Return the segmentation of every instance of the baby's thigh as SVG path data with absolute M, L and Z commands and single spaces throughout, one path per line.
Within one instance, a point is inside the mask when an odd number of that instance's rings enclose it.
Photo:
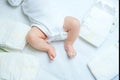
M 38 38 L 46 39 L 47 37 L 44 32 L 40 30 L 37 26 L 33 26 L 29 32 L 28 34 L 33 37 L 40 37 Z

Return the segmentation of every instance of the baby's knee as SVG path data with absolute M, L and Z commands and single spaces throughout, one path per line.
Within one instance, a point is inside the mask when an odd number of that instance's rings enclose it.
M 65 22 L 66 21 L 70 22 L 75 25 L 80 25 L 80 21 L 76 18 L 71 16 L 66 16 L 65 18 Z
M 37 37 L 34 33 L 30 32 L 29 31 L 26 37 L 26 41 L 30 44 L 34 44 L 35 42 L 36 37 Z
M 41 38 L 42 39 L 46 39 L 47 37 L 41 30 L 36 27 L 32 27 L 30 31 L 28 33 L 26 37 L 27 41 L 30 42 L 34 42 Z
M 80 22 L 77 18 L 70 16 L 66 16 L 65 18 L 65 22 L 68 23 L 69 26 L 73 29 L 79 30 L 80 28 Z

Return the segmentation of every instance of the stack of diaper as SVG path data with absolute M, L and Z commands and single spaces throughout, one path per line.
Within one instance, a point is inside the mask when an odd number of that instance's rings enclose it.
M 9 20 L 1 19 L 0 20 L 0 47 L 1 49 L 7 51 L 5 50 L 12 49 L 22 50 L 26 44 L 26 39 L 25 38 L 27 34 L 27 33 L 30 29 L 31 28 L 27 25 L 19 22 Z
M 26 54 L 24 53 L 22 54 L 18 52 L 12 52 L 8 53 L 4 52 L 1 52 L 0 55 L 0 80 L 37 80 L 36 77 L 37 79 L 39 68 L 39 59 L 32 55 Z
M 31 28 L 27 25 L 26 24 L 15 21 L 13 21 L 6 19 L 0 19 L 0 80 L 36 80 L 37 75 L 39 70 L 38 71 L 39 67 L 39 58 L 38 60 L 35 56 L 26 54 L 24 53 L 13 51 L 16 50 L 23 50 L 24 46 L 25 48 L 26 42 L 26 36 L 28 32 L 30 29 Z M 10 51 L 13 50 L 12 52 Z

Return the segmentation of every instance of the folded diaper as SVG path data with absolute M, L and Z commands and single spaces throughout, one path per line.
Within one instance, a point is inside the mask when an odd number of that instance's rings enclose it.
M 118 45 L 113 45 L 115 46 L 112 46 L 107 49 L 106 50 L 106 51 L 96 56 L 93 60 L 88 63 L 88 66 L 91 72 L 95 78 L 97 80 L 112 80 L 117 74 L 118 76 L 119 70 L 119 58 Z
M 37 80 L 36 77 L 37 79 L 39 68 L 39 58 L 36 57 L 32 55 L 18 52 L 12 52 L 8 53 L 4 52 L 1 52 L 0 55 L 0 80 Z
M 26 39 L 25 38 L 27 33 L 30 29 L 31 28 L 27 25 L 19 22 L 9 20 L 1 19 L 0 20 L 0 48 L 4 48 L 4 50 L 11 49 L 13 49 L 22 50 L 26 44 Z

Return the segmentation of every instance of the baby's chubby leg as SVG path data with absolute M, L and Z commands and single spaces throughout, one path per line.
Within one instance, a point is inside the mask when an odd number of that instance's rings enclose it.
M 65 44 L 64 45 L 65 49 L 67 52 L 69 57 L 71 58 L 75 56 L 76 54 L 76 53 L 73 47 L 73 44 L 78 36 L 79 36 L 80 28 L 80 21 L 77 19 L 73 17 L 69 16 L 67 16 L 66 18 L 65 16 L 64 23 L 64 27 L 63 25 L 64 31 L 68 32 L 68 35 L 66 41 L 65 39 Z
M 34 26 L 33 26 L 29 32 L 28 33 L 26 37 L 28 43 L 34 48 L 38 50 L 48 52 L 48 55 L 51 60 L 53 60 L 55 57 L 56 56 L 54 46 L 53 48 L 50 44 L 49 45 L 45 39 L 47 38 L 47 37 L 40 29 Z

